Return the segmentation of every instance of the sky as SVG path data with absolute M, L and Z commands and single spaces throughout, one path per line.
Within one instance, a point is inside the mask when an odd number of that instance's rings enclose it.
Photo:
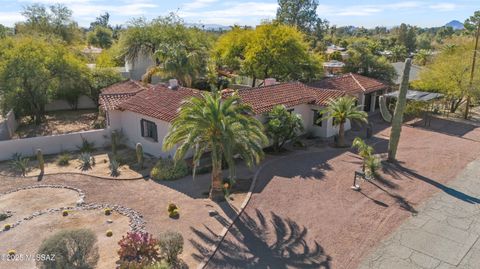
M 73 18 L 82 26 L 87 26 L 99 15 L 105 12 L 109 12 L 111 16 L 111 24 L 126 24 L 131 18 L 144 17 L 149 19 L 175 12 L 188 23 L 217 24 L 226 26 L 235 24 L 255 26 L 262 21 L 274 18 L 278 7 L 276 0 L 250 0 L 244 1 L 230 0 L 79 0 L 0 0 L 0 23 L 11 27 L 15 22 L 24 20 L 20 13 L 24 6 L 34 3 L 39 3 L 47 5 L 58 3 L 64 4 L 73 10 Z M 480 8 L 480 0 L 422 0 L 412 1 L 390 0 L 320 0 L 317 12 L 321 18 L 326 18 L 333 25 L 341 26 L 350 25 L 367 27 L 384 26 L 389 27 L 397 25 L 403 22 L 413 25 L 424 27 L 442 26 L 454 19 L 462 22 Z

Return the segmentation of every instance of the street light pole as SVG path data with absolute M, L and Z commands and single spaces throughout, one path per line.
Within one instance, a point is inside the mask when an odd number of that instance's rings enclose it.
M 480 33 L 480 20 L 479 20 L 475 37 L 475 45 L 472 63 L 471 73 L 470 77 L 469 86 L 467 90 L 467 99 L 465 112 L 464 119 L 468 119 L 470 103 L 471 103 L 471 97 L 470 95 L 472 90 L 475 71 L 476 60 L 478 48 Z

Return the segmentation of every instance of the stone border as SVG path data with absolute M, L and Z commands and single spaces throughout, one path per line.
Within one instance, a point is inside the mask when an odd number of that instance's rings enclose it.
M 137 180 L 151 178 L 150 174 L 149 174 L 145 176 L 128 178 L 122 178 L 106 177 L 95 175 L 88 174 L 84 173 L 74 172 L 61 172 L 57 173 L 46 173 L 42 175 L 45 176 L 66 175 L 76 175 L 89 176 L 95 178 L 104 180 L 119 181 Z M 21 176 L 13 174 L 9 174 L 1 173 L 0 171 L 0 176 L 15 178 L 36 178 L 40 177 L 40 175 L 30 176 Z
M 37 211 L 32 213 L 32 214 L 21 219 L 12 224 L 10 230 L 24 222 L 45 214 L 48 214 L 65 210 L 74 210 L 78 211 L 89 210 L 96 210 L 105 208 L 109 208 L 118 213 L 129 218 L 129 224 L 131 231 L 138 232 L 145 232 L 145 226 L 146 222 L 143 220 L 143 216 L 133 209 L 115 204 L 86 203 L 84 202 L 85 194 L 82 190 L 74 187 L 63 185 L 33 185 L 10 190 L 0 194 L 2 196 L 19 191 L 24 190 L 28 190 L 38 188 L 61 188 L 68 189 L 76 191 L 79 195 L 79 199 L 75 207 L 67 207 L 53 208 Z M 1 229 L 0 233 L 6 232 L 8 231 Z

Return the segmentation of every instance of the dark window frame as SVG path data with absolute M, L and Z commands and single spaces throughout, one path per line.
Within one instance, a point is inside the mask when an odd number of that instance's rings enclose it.
M 323 123 L 323 120 L 318 123 L 317 124 L 318 120 L 318 119 L 322 119 L 323 117 L 323 113 L 320 113 L 322 112 L 316 109 L 312 109 L 313 114 L 314 112 L 313 119 L 313 125 L 315 126 L 322 127 Z
M 143 138 L 150 139 L 156 142 L 158 142 L 158 132 L 156 123 L 145 119 L 141 119 L 140 124 L 141 131 L 141 135 Z

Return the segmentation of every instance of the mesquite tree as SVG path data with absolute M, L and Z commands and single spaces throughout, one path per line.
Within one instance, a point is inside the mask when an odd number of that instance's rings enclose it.
M 406 97 L 409 85 L 409 77 L 411 65 L 411 59 L 407 58 L 405 62 L 405 66 L 403 72 L 397 102 L 392 120 L 392 125 L 389 143 L 388 150 L 388 161 L 393 163 L 396 159 L 396 155 L 399 142 L 400 138 L 401 130 L 406 103 Z

